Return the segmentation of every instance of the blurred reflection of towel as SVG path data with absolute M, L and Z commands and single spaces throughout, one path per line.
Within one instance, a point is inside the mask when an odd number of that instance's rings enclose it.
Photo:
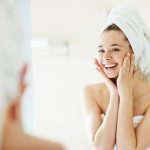
M 21 53 L 22 45 L 21 40 L 22 42 L 21 29 L 15 11 L 16 10 L 14 6 L 15 6 L 12 0 L 1 0 L 0 3 L 0 51 L 0 146 L 1 144 L 1 140 L 2 136 L 3 126 L 4 119 L 6 106 L 8 102 L 14 95 L 16 91 L 17 83 L 18 71 L 22 64 L 20 63 L 22 62 Z

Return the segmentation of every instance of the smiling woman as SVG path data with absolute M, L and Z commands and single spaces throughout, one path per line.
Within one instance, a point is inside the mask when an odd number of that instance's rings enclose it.
M 143 150 L 150 149 L 150 135 L 149 131 L 150 121 L 150 84 L 148 78 L 150 76 L 149 72 L 150 70 L 149 66 L 150 62 L 147 56 L 150 55 L 149 48 L 150 50 L 150 35 L 146 25 L 135 9 L 133 7 L 124 5 L 113 8 L 108 17 L 108 21 L 106 27 L 101 34 L 100 39 L 100 45 L 98 50 L 99 58 L 95 60 L 96 69 L 104 80 L 104 82 L 90 85 L 86 86 L 83 91 L 83 107 L 85 119 L 85 122 L 89 136 L 92 146 L 96 150 L 111 150 L 115 149 L 122 150 Z
M 100 49 L 98 50 L 99 54 L 99 62 L 104 71 L 107 75 L 110 78 L 114 78 L 118 76 L 119 70 L 123 63 L 123 59 L 125 56 L 127 52 L 132 52 L 132 50 L 128 41 L 126 37 L 122 31 L 114 24 L 108 26 L 101 35 L 100 41 L 101 45 L 99 47 Z M 110 58 L 113 57 L 113 59 Z

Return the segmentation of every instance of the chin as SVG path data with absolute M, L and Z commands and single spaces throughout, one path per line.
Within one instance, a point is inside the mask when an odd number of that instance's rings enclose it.
M 108 78 L 112 79 L 113 78 L 117 78 L 119 76 L 117 75 L 107 75 Z

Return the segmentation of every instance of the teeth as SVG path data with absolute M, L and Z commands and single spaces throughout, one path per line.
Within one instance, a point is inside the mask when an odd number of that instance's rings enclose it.
M 114 65 L 105 65 L 106 68 L 107 66 L 107 68 L 116 66 L 116 64 L 112 64 Z

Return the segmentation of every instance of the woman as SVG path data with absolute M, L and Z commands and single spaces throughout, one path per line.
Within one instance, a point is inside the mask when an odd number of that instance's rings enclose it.
M 88 133 L 92 146 L 96 150 L 112 150 L 117 147 L 118 150 L 146 150 L 150 145 L 150 134 L 149 130 L 150 126 L 150 83 L 148 82 L 149 70 L 149 61 L 147 58 L 150 52 L 150 47 L 149 34 L 146 26 L 143 21 L 138 14 L 132 7 L 124 6 L 118 6 L 112 10 L 108 17 L 107 25 L 101 34 L 100 39 L 100 43 L 98 51 L 99 55 L 99 59 L 95 59 L 96 68 L 104 80 L 104 82 L 96 84 L 89 85 L 84 88 L 83 97 L 83 102 L 85 121 Z

